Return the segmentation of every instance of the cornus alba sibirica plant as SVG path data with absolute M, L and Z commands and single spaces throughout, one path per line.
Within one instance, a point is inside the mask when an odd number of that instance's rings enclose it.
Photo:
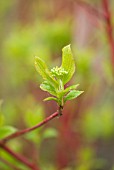
M 44 81 L 40 86 L 40 88 L 44 91 L 46 91 L 50 93 L 51 95 L 51 97 L 45 98 L 44 101 L 48 101 L 52 100 L 56 101 L 59 107 L 59 111 L 60 115 L 62 114 L 62 110 L 64 106 L 65 103 L 69 100 L 71 100 L 78 97 L 79 95 L 83 93 L 83 91 L 76 90 L 76 89 L 79 84 L 68 86 L 70 87 L 65 88 L 65 84 L 69 82 L 73 75 L 75 71 L 75 62 L 71 49 L 70 45 L 66 46 L 62 49 L 62 63 L 60 67 L 57 66 L 53 68 L 50 71 L 49 69 L 45 62 L 40 58 L 36 56 L 35 59 L 35 65 L 36 69 L 40 75 L 41 75 L 44 80 Z

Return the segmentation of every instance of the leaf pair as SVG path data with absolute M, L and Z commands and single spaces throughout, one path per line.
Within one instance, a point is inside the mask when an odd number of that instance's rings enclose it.
M 66 102 L 66 101 L 71 100 L 79 96 L 84 91 L 77 91 L 76 89 L 78 85 L 79 84 L 70 86 L 65 89 L 64 90 L 64 85 L 71 79 L 75 71 L 75 63 L 70 46 L 70 44 L 62 49 L 62 63 L 60 67 L 57 66 L 50 70 L 48 68 L 46 64 L 43 60 L 38 57 L 35 57 L 35 65 L 36 69 L 40 75 L 41 75 L 44 80 L 44 81 L 40 86 L 41 89 L 50 93 L 53 97 L 52 96 L 45 99 L 44 100 L 44 101 L 53 100 L 57 102 L 59 106 L 61 106 L 63 107 Z
M 76 98 L 84 92 L 85 91 L 74 90 L 70 90 L 70 91 L 67 95 L 63 97 L 63 101 L 65 102 L 63 102 L 65 105 L 66 101 L 71 100 Z M 49 97 L 45 99 L 44 100 L 44 101 L 48 101 L 53 100 L 57 102 L 58 104 L 62 102 L 58 101 L 60 100 L 54 97 Z
M 70 45 L 69 45 L 65 47 L 64 47 L 62 51 L 62 64 L 60 68 L 64 69 L 68 74 L 67 75 L 65 74 L 62 79 L 64 85 L 71 79 L 75 71 L 75 63 L 71 50 Z M 58 83 L 52 75 L 45 62 L 40 58 L 36 56 L 35 59 L 35 65 L 36 69 L 40 75 L 41 75 L 43 79 L 48 81 L 51 84 L 56 87 L 57 87 Z

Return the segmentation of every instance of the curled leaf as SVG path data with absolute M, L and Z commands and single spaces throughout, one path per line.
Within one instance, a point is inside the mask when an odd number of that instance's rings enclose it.
M 65 102 L 69 100 L 71 100 L 78 97 L 80 95 L 85 91 L 72 90 L 65 96 L 64 101 Z
M 58 86 L 58 84 L 56 80 L 54 79 L 49 70 L 46 64 L 41 58 L 37 57 L 35 57 L 35 65 L 36 69 L 40 75 L 41 75 L 43 79 L 49 81 L 50 83 L 51 84 L 56 87 Z
M 80 85 L 78 84 L 74 85 L 72 85 L 68 87 L 63 91 L 63 95 L 67 94 L 69 91 L 74 90 Z
M 74 58 L 72 54 L 72 52 L 70 46 L 71 45 L 68 45 L 62 49 L 62 63 L 61 67 L 64 68 L 65 71 L 68 72 L 65 76 L 63 76 L 62 80 L 65 85 L 72 77 L 75 71 L 75 63 Z
M 48 101 L 53 100 L 57 102 L 58 102 L 58 99 L 54 97 L 48 97 L 44 99 L 44 101 Z
M 56 92 L 55 89 L 49 82 L 45 81 L 40 85 L 40 88 L 44 91 L 46 91 L 55 96 L 56 96 Z

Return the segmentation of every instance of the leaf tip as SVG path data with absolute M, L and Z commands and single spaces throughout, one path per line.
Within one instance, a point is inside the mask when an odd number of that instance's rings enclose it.
M 61 49 L 63 50 L 61 51 L 67 50 L 71 50 L 71 44 L 67 45 Z
M 82 93 L 84 93 L 84 91 L 79 91 L 81 96 Z
M 39 56 L 34 56 L 34 60 L 36 60 L 38 57 Z
M 46 100 L 47 102 L 47 98 L 46 98 L 42 100 L 45 102 Z
M 34 56 L 34 60 L 36 63 L 38 59 L 39 61 L 39 57 L 38 56 Z
M 37 63 L 37 61 L 38 57 L 36 56 L 34 56 L 34 60 L 35 66 Z

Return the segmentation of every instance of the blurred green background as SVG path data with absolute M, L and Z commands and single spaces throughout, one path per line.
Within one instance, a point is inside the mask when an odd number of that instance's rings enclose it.
M 76 62 L 76 72 L 72 80 L 67 84 L 80 83 L 79 89 L 84 90 L 84 94 L 75 100 L 68 102 L 65 106 L 62 117 L 54 119 L 43 127 L 26 135 L 13 140 L 8 143 L 9 147 L 28 158 L 31 161 L 35 162 L 39 166 L 41 170 L 114 170 L 114 77 L 112 72 L 111 51 L 110 45 L 106 29 L 106 24 L 104 19 L 88 8 L 88 5 L 103 12 L 102 1 L 93 0 L 93 1 L 88 0 L 86 5 L 80 1 L 72 0 L 17 0 L 1 0 L 0 3 L 0 84 L 0 124 L 1 128 L 6 125 L 11 128 L 12 126 L 18 129 L 22 129 L 33 126 L 58 109 L 54 102 L 43 102 L 43 99 L 48 96 L 48 93 L 42 92 L 39 86 L 42 80 L 34 68 L 34 56 L 36 55 L 44 59 L 50 68 L 61 63 L 61 51 L 64 46 L 71 44 L 72 49 Z M 0 170 L 13 170 L 6 162 L 2 160 L 6 160 L 22 170 L 27 170 L 29 169 L 11 157 L 2 150 L 0 150 Z M 110 1 L 109 3 L 112 14 L 112 23 L 113 21 L 114 1 Z M 2 130 L 0 133 L 0 137 L 2 140 Z

